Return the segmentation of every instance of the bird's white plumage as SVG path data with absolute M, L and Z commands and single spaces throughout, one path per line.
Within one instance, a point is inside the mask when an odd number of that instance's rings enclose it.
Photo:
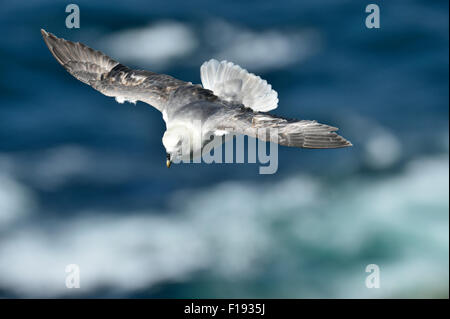
M 225 130 L 215 130 L 214 133 L 214 135 L 219 136 L 221 136 L 229 134 L 229 132 Z
M 204 88 L 211 90 L 214 94 L 227 101 L 241 103 L 255 111 L 266 112 L 277 108 L 278 102 L 278 94 L 267 82 L 254 74 L 247 71 L 239 66 L 227 61 L 223 61 L 219 62 L 212 58 L 201 66 L 201 80 Z
M 129 102 L 135 104 L 136 104 L 137 100 L 135 99 L 130 99 L 126 97 L 122 96 L 116 96 L 115 98 L 116 102 L 121 103 L 119 104 L 123 104 L 125 102 Z

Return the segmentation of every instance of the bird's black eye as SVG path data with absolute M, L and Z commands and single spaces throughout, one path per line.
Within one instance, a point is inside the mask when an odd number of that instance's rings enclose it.
M 166 156 L 167 160 L 170 160 L 170 154 L 168 153 L 166 153 Z

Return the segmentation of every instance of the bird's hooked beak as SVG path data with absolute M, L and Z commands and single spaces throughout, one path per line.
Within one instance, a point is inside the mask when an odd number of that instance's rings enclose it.
M 167 169 L 168 168 L 170 168 L 172 162 L 171 162 L 170 158 L 170 154 L 167 153 L 166 162 Z

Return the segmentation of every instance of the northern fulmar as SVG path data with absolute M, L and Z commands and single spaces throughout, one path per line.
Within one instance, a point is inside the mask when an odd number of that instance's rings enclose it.
M 235 64 L 225 61 L 209 60 L 201 65 L 200 72 L 202 85 L 180 80 L 167 75 L 144 70 L 133 70 L 102 53 L 78 42 L 72 42 L 58 37 L 41 29 L 44 40 L 53 56 L 71 75 L 107 96 L 115 97 L 118 103 L 142 101 L 151 105 L 161 112 L 166 125 L 166 130 L 161 140 L 166 150 L 166 164 L 168 168 L 173 161 L 201 154 L 210 143 L 211 137 L 238 134 L 242 134 L 291 147 L 322 149 L 353 146 L 350 142 L 336 133 L 338 128 L 308 120 L 295 120 L 287 119 L 266 113 L 278 107 L 278 94 L 266 81 Z M 185 141 L 195 135 L 201 137 L 200 143 L 189 143 L 188 155 L 183 147 Z M 274 130 L 276 134 L 266 133 Z

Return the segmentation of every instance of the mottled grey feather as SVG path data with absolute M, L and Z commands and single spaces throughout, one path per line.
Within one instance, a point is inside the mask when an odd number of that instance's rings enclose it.
M 76 43 L 63 39 L 59 38 L 48 32 L 41 30 L 44 40 L 50 51 L 58 62 L 71 74 L 79 80 L 91 86 L 105 95 L 119 98 L 123 100 L 135 101 L 139 100 L 147 103 L 162 111 L 172 91 L 183 85 L 189 85 L 189 83 L 179 80 L 167 75 L 162 75 L 148 71 L 138 70 L 133 70 L 112 59 L 101 52 L 92 49 L 81 43 Z
M 274 142 L 284 146 L 321 149 L 322 148 L 338 148 L 352 146 L 350 142 L 335 132 L 338 128 L 319 123 L 315 121 L 305 120 L 291 120 L 276 116 L 267 113 L 255 112 L 247 108 L 241 108 L 231 111 L 232 115 L 226 117 L 227 120 L 222 122 L 218 129 L 225 130 L 229 130 L 239 134 L 243 134 L 261 139 L 261 140 Z M 275 129 L 272 132 L 277 134 L 271 134 L 271 129 Z

